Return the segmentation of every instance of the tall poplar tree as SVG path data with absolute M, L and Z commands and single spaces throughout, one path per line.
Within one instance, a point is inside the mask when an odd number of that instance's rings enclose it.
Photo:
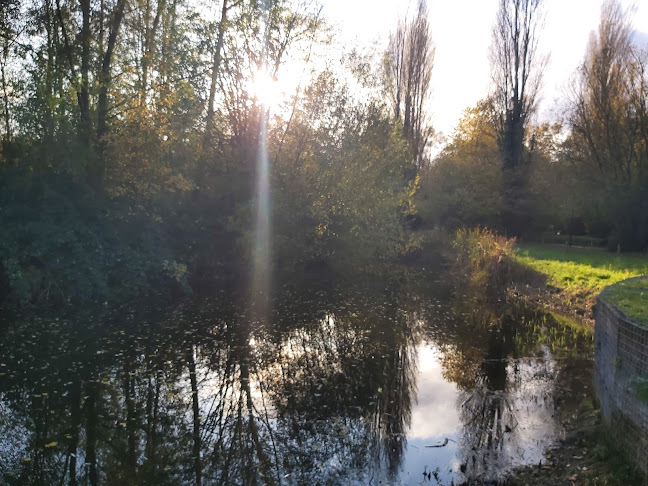
M 492 101 L 499 149 L 501 154 L 503 175 L 502 198 L 503 208 L 502 223 L 507 234 L 520 235 L 524 233 L 527 223 L 525 203 L 527 188 L 524 138 L 531 117 L 536 110 L 543 72 L 547 59 L 538 52 L 539 36 L 543 21 L 542 0 L 500 0 L 499 8 L 493 32 L 490 55 L 491 71 L 493 83 Z

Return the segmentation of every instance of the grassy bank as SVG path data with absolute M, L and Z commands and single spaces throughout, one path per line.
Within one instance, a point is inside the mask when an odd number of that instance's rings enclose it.
M 626 254 L 618 255 L 595 249 L 569 247 L 565 246 L 533 244 L 535 245 L 520 245 L 513 257 L 519 264 L 536 272 L 545 278 L 547 289 L 558 294 L 558 298 L 567 306 L 587 312 L 595 300 L 597 295 L 607 286 L 628 278 L 648 274 L 648 258 L 641 254 Z M 635 298 L 632 300 L 633 308 L 637 309 L 642 307 Z
M 614 304 L 627 316 L 639 323 L 648 326 L 648 277 L 643 278 L 634 279 L 612 287 L 606 291 L 604 299 Z

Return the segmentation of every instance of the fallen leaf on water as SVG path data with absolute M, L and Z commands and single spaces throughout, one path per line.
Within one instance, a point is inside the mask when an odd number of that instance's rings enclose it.
M 54 447 L 59 443 L 55 441 L 51 442 L 50 443 L 45 445 L 45 448 L 50 448 Z
M 30 462 L 31 460 L 31 458 L 27 457 L 26 457 L 22 460 L 25 462 Z

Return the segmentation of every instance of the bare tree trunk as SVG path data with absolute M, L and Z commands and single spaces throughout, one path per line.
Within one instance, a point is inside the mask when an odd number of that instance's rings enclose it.
M 90 0 L 79 0 L 82 16 L 82 25 L 80 38 L 81 44 L 81 85 L 79 94 L 80 122 L 79 130 L 84 147 L 89 148 L 90 144 L 90 109 L 89 86 L 90 56 L 90 42 L 91 38 L 90 29 Z
M 12 138 L 10 118 L 9 97 L 7 84 L 6 69 L 8 58 L 8 42 L 5 38 L 4 43 L 2 57 L 0 68 L 1 75 L 2 89 L 4 101 L 3 111 L 5 128 L 5 142 Z
M 110 25 L 107 44 L 98 78 L 99 82 L 99 91 L 97 109 L 97 139 L 99 147 L 99 159 L 90 170 L 89 176 L 89 180 L 92 186 L 96 189 L 102 189 L 105 170 L 104 150 L 105 142 L 104 137 L 107 132 L 108 104 L 108 94 L 111 83 L 111 66 L 115 47 L 121 23 L 123 18 L 126 0 L 118 0 L 114 9 Z
M 142 77 L 140 91 L 140 103 L 146 106 L 147 98 L 149 65 L 153 56 L 155 45 L 155 41 L 162 12 L 166 4 L 166 0 L 158 0 L 156 12 L 152 25 L 149 27 L 148 23 L 150 14 L 148 11 L 150 7 L 147 1 L 147 14 L 145 19 L 144 50 L 141 61 Z
M 47 90 L 47 96 L 50 100 L 56 91 L 56 87 L 59 83 L 54 77 L 54 72 L 55 52 L 58 52 L 54 22 L 52 18 L 52 8 L 50 0 L 46 0 L 44 8 L 45 10 L 45 22 L 47 41 L 47 62 L 45 70 L 45 75 Z M 45 138 L 48 142 L 54 137 L 54 126 L 52 110 L 48 109 L 45 113 L 44 128 L 45 126 Z
M 82 12 L 82 25 L 79 37 L 82 46 L 81 59 L 81 81 L 79 85 L 77 66 L 73 54 L 73 48 L 63 15 L 60 0 L 55 0 L 56 10 L 56 17 L 58 20 L 63 40 L 63 50 L 67 59 L 71 79 L 76 91 L 79 110 L 79 121 L 78 132 L 79 138 L 85 149 L 90 149 L 90 126 L 89 103 L 89 86 L 90 52 L 90 4 L 89 0 L 79 0 L 80 5 Z
M 207 110 L 205 132 L 203 143 L 203 150 L 209 145 L 213 131 L 214 121 L 214 106 L 221 61 L 221 53 L 224 40 L 224 36 L 227 26 L 228 0 L 223 0 L 221 19 L 219 24 L 217 42 L 215 49 L 211 75 L 210 89 Z

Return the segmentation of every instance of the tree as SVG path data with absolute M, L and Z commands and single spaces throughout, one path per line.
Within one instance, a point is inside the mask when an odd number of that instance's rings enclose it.
M 167 0 L 158 0 L 154 3 L 150 0 L 138 0 L 138 6 L 135 10 L 134 15 L 134 26 L 127 26 L 127 33 L 131 32 L 136 38 L 133 43 L 137 46 L 137 55 L 139 59 L 138 66 L 138 70 L 139 100 L 141 105 L 146 105 L 148 101 L 150 84 L 150 68 L 157 60 L 156 55 L 160 41 L 159 37 L 160 27 L 163 22 L 162 20 L 167 10 Z
M 115 50 L 117 42 L 117 38 L 124 15 L 126 0 L 117 0 L 114 8 L 110 16 L 108 31 L 108 36 L 105 51 L 100 52 L 100 69 L 98 74 L 99 90 L 97 106 L 97 138 L 100 149 L 100 156 L 103 156 L 103 137 L 107 134 L 108 107 L 108 94 L 112 85 L 111 70 Z M 90 183 L 97 187 L 102 187 L 105 170 L 104 162 L 101 159 L 99 166 L 92 170 L 90 176 Z M 99 39 L 103 45 L 103 39 Z
M 111 9 L 102 2 L 98 10 L 94 10 L 90 0 L 79 0 L 78 5 L 81 15 L 81 26 L 77 27 L 74 17 L 74 4 L 65 5 L 59 0 L 55 1 L 55 12 L 67 62 L 67 71 L 72 84 L 75 88 L 79 113 L 77 131 L 81 144 L 86 150 L 89 156 L 86 162 L 87 181 L 96 189 L 102 189 L 105 170 L 105 164 L 103 158 L 103 138 L 106 134 L 109 105 L 108 104 L 108 94 L 112 86 L 111 68 L 121 26 L 125 11 L 126 0 L 115 0 Z M 91 118 L 91 80 L 95 80 L 98 86 L 97 107 L 97 119 L 95 132 L 99 157 L 90 157 L 93 122 Z M 79 57 L 73 38 L 77 38 L 81 46 Z M 97 17 L 100 29 L 93 31 L 92 24 Z M 96 72 L 92 69 L 95 65 L 100 67 Z M 49 4 L 45 4 L 45 10 L 49 11 Z M 104 24 L 108 25 L 104 33 Z M 79 33 L 74 34 L 76 28 Z M 103 39 L 106 32 L 107 38 Z
M 490 115 L 491 110 L 487 101 L 482 101 L 473 108 L 465 110 L 464 115 L 455 129 L 452 138 L 430 166 L 421 172 L 421 187 L 417 195 L 416 205 L 422 217 L 431 224 L 438 225 L 453 229 L 465 225 L 469 226 L 482 225 L 496 228 L 501 208 L 499 189 L 501 185 L 501 172 L 496 130 Z
M 632 44 L 632 27 L 629 12 L 623 10 L 618 0 L 610 0 L 603 4 L 598 32 L 591 37 L 584 60 L 579 69 L 576 78 L 576 86 L 571 94 L 568 118 L 571 129 L 571 135 L 566 153 L 569 158 L 589 175 L 589 184 L 592 189 L 591 193 L 607 213 L 607 217 L 615 229 L 614 240 L 623 248 L 642 249 L 648 242 L 648 219 L 646 215 L 646 189 L 648 181 L 648 108 L 646 104 L 648 97 L 648 58 Z
M 426 111 L 429 99 L 431 75 L 433 67 L 435 50 L 432 40 L 428 18 L 426 0 L 419 0 L 415 17 L 408 23 L 399 22 L 395 33 L 391 35 L 386 58 L 386 80 L 392 103 L 392 108 L 395 118 L 401 121 L 404 135 L 411 149 L 418 168 L 423 167 L 425 160 L 425 150 L 432 134 L 431 128 L 427 126 Z
M 220 21 L 218 24 L 218 31 L 216 45 L 214 49 L 210 83 L 209 96 L 207 106 L 207 110 L 205 132 L 203 142 L 203 150 L 206 148 L 213 134 L 215 112 L 214 107 L 218 83 L 218 78 L 221 65 L 223 45 L 225 32 L 227 28 L 227 18 L 228 12 L 232 5 L 228 4 L 228 0 L 222 0 L 222 8 Z
M 542 0 L 500 0 L 490 53 L 491 71 L 494 88 L 492 97 L 497 134 L 497 139 L 502 161 L 503 185 L 501 190 L 503 206 L 502 222 L 506 231 L 512 234 L 522 234 L 525 229 L 524 209 L 522 203 L 526 186 L 525 149 L 525 134 L 530 119 L 536 108 L 543 71 L 548 58 L 539 55 L 538 50 L 539 33 L 543 18 L 541 8 Z
M 11 113 L 9 97 L 12 90 L 9 71 L 10 53 L 13 44 L 16 42 L 18 34 L 16 30 L 17 19 L 19 10 L 19 5 L 17 0 L 8 0 L 0 4 L 0 96 L 2 99 L 2 115 L 4 127 L 4 132 L 3 141 L 8 142 L 12 137 L 12 126 Z
M 570 120 L 573 135 L 581 140 L 579 159 L 593 163 L 603 180 L 613 184 L 620 183 L 629 183 L 632 175 L 631 165 L 635 156 L 635 143 L 634 136 L 638 133 L 628 110 L 632 94 L 633 54 L 630 42 L 632 31 L 627 12 L 624 12 L 618 2 L 605 2 L 602 8 L 600 25 L 597 33 L 590 38 L 585 58 L 579 69 L 578 76 L 578 86 L 572 96 L 572 107 Z

